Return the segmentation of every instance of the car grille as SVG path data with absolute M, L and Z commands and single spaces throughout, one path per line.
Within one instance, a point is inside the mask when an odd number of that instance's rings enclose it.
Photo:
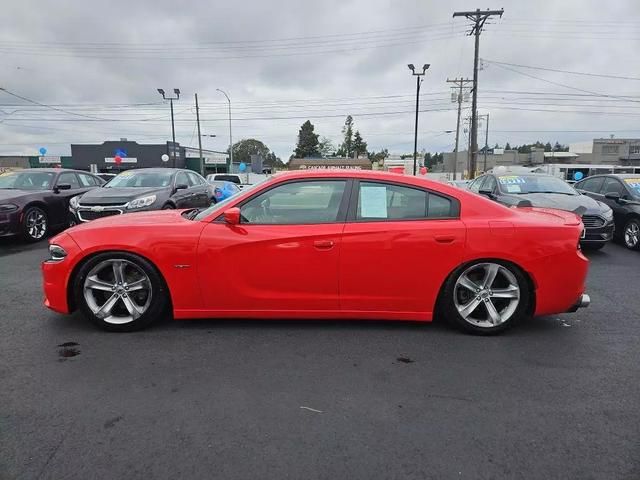
M 604 219 L 598 216 L 594 215 L 585 215 L 582 217 L 582 221 L 586 229 L 593 228 L 597 228 L 602 227 L 605 223 Z
M 84 210 L 78 210 L 78 215 L 80 220 L 84 222 L 90 221 L 101 218 L 115 215 L 119 215 L 124 212 L 121 210 L 104 210 L 100 211 Z

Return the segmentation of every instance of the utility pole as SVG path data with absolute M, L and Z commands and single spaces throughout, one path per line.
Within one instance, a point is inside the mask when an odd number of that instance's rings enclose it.
M 204 161 L 202 147 L 201 131 L 200 124 L 198 97 L 197 93 L 195 93 L 195 104 L 197 121 L 198 141 L 199 147 L 200 169 L 200 174 L 203 175 L 204 173 Z
M 483 10 L 477 9 L 474 11 L 464 11 L 454 12 L 453 17 L 465 17 L 473 22 L 469 35 L 474 35 L 475 39 L 474 62 L 473 80 L 472 101 L 471 140 L 471 165 L 470 178 L 474 178 L 476 169 L 477 159 L 477 102 L 478 80 L 479 41 L 483 27 L 488 18 L 492 16 L 498 16 L 502 17 L 505 9 L 495 10 Z
M 417 174 L 417 144 L 418 126 L 419 104 L 419 100 L 420 86 L 422 82 L 422 77 L 426 74 L 426 70 L 430 67 L 430 64 L 424 64 L 422 73 L 416 73 L 415 68 L 413 64 L 408 64 L 408 68 L 412 71 L 412 75 L 416 77 L 416 102 L 415 119 L 414 142 L 413 167 L 413 175 L 416 176 Z
M 447 83 L 452 83 L 459 87 L 459 91 L 457 95 L 457 101 L 458 105 L 457 116 L 456 132 L 455 143 L 455 159 L 453 167 L 453 180 L 456 180 L 457 172 L 457 163 L 458 157 L 459 139 L 460 125 L 461 107 L 463 99 L 463 90 L 464 84 L 472 82 L 472 79 L 457 78 L 452 80 L 447 78 Z
M 173 100 L 178 100 L 180 96 L 180 91 L 178 88 L 174 88 L 175 97 L 167 97 L 164 90 L 160 88 L 156 89 L 162 96 L 166 101 L 166 99 L 170 100 L 171 121 L 172 131 L 172 147 L 171 151 L 172 163 L 173 168 L 177 167 L 176 166 L 176 155 L 175 134 L 174 117 Z
M 489 113 L 487 113 L 483 115 L 479 115 L 478 118 L 483 119 L 486 121 L 485 128 L 485 138 L 484 155 L 484 159 L 483 172 L 487 172 L 487 158 L 488 142 L 489 120 Z
M 226 98 L 228 102 L 229 127 L 229 159 L 227 167 L 227 173 L 231 173 L 231 169 L 233 164 L 233 151 L 232 128 L 231 105 L 231 100 L 228 94 L 224 91 L 220 89 L 215 90 L 223 94 Z

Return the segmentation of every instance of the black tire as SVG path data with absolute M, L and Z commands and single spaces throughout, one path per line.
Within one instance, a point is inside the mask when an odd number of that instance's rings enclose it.
M 75 215 L 69 213 L 68 218 L 68 228 L 70 228 L 79 224 L 79 223 Z
M 630 218 L 626 223 L 621 235 L 622 242 L 627 249 L 634 250 L 640 250 L 640 238 L 636 233 L 635 237 L 628 234 L 629 230 L 635 228 L 635 232 L 640 231 L 640 219 L 636 218 Z
M 173 204 L 167 203 L 162 208 L 162 210 L 174 209 L 176 208 Z
M 21 227 L 21 233 L 24 240 L 28 242 L 36 242 L 45 238 L 49 232 L 49 226 L 47 213 L 42 208 L 34 206 L 30 206 L 24 212 Z M 32 226 L 31 221 L 35 218 L 41 218 L 43 223 L 42 225 L 39 220 L 37 227 Z
M 465 264 L 456 269 L 448 278 L 441 292 L 438 303 L 439 311 L 448 321 L 465 332 L 477 335 L 494 335 L 502 332 L 529 316 L 531 297 L 530 285 L 524 273 L 516 266 L 510 263 L 499 260 L 481 260 Z M 468 320 L 461 315 L 455 303 L 460 300 L 458 289 L 463 292 L 467 290 L 459 285 L 456 289 L 456 284 L 463 274 L 473 273 L 475 268 L 490 264 L 495 264 L 509 272 L 511 280 L 516 282 L 519 289 L 519 296 L 515 308 L 507 319 L 496 325 L 489 326 L 481 325 L 481 321 L 475 322 L 472 317 Z M 489 315 L 484 303 L 479 303 L 477 309 L 470 312 L 483 311 Z M 476 300 L 481 299 L 482 293 L 468 291 L 468 296 L 473 297 L 477 295 Z M 498 285 L 506 275 L 501 272 L 495 277 Z M 499 305 L 504 299 L 489 300 Z M 461 306 L 468 305 L 464 301 Z M 469 303 L 475 300 L 471 298 Z M 504 300 L 505 303 L 511 300 Z
M 137 255 L 125 252 L 106 252 L 92 257 L 81 266 L 73 279 L 72 283 L 76 304 L 82 313 L 95 325 L 107 331 L 122 332 L 129 332 L 145 328 L 155 321 L 168 316 L 169 312 L 169 293 L 164 281 L 152 263 Z M 147 299 L 148 307 L 139 317 L 125 323 L 114 323 L 101 318 L 95 314 L 87 302 L 84 291 L 85 282 L 88 275 L 93 269 L 106 262 L 119 260 L 125 261 L 131 269 L 131 263 L 147 276 L 151 286 Z M 126 313 L 124 300 L 116 300 L 114 310 Z M 112 292 L 102 292 L 106 296 L 110 296 Z M 133 293 L 129 293 L 130 298 Z

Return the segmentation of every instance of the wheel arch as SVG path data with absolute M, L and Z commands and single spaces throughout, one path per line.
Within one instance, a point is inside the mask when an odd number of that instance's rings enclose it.
M 32 207 L 37 207 L 41 209 L 48 215 L 49 215 L 49 206 L 44 201 L 40 200 L 32 200 L 25 205 L 22 210 L 23 214 L 28 209 Z
M 434 316 L 438 315 L 441 311 L 442 307 L 443 295 L 446 286 L 450 279 L 457 271 L 465 269 L 474 263 L 498 261 L 509 265 L 519 270 L 527 282 L 527 286 L 529 290 L 529 300 L 527 310 L 527 315 L 533 315 L 536 309 L 536 285 L 532 276 L 526 269 L 513 260 L 495 257 L 480 257 L 478 258 L 470 259 L 452 269 L 445 278 L 439 289 L 434 308 Z
M 123 253 L 139 257 L 148 262 L 155 270 L 162 282 L 167 294 L 168 307 L 173 312 L 173 301 L 171 291 L 161 269 L 157 266 L 155 262 L 148 257 L 137 252 L 123 249 L 116 250 L 104 250 L 91 252 L 75 264 L 68 278 L 66 289 L 67 302 L 70 313 L 77 309 L 75 298 L 74 285 L 76 277 L 82 266 L 92 259 L 99 255 L 107 253 L 121 254 Z

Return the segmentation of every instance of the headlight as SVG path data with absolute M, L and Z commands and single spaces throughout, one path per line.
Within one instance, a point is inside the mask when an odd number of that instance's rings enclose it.
M 60 261 L 64 259 L 67 255 L 67 252 L 61 246 L 53 244 L 52 243 L 49 247 L 50 260 L 53 261 Z
M 132 200 L 128 204 L 127 209 L 132 209 L 141 208 L 152 205 L 156 200 L 156 195 L 152 195 Z
M 12 212 L 18 210 L 19 207 L 17 205 L 13 204 L 0 204 L 0 213 L 5 213 Z
M 611 208 L 608 208 L 602 212 L 602 216 L 608 221 L 613 219 L 613 212 Z
M 79 197 L 77 196 L 71 198 L 69 204 L 71 208 L 76 209 L 78 208 L 79 202 Z

